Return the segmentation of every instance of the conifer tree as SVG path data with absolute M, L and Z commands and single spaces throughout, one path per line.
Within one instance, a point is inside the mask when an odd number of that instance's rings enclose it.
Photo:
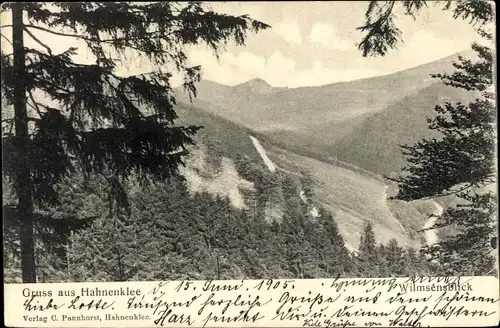
M 458 233 L 424 249 L 443 269 L 443 274 L 465 274 L 478 275 L 491 274 L 495 266 L 494 255 L 489 243 L 496 234 L 496 202 L 494 193 L 487 189 L 497 182 L 495 166 L 495 146 L 496 118 L 495 98 L 492 92 L 494 57 L 491 48 L 484 44 L 473 43 L 472 48 L 478 56 L 476 60 L 460 57 L 454 65 L 457 71 L 451 74 L 434 74 L 433 77 L 441 79 L 444 84 L 457 88 L 464 89 L 476 95 L 476 99 L 467 104 L 446 102 L 443 106 L 435 106 L 436 116 L 428 119 L 429 128 L 440 133 L 440 138 L 428 138 L 414 144 L 401 146 L 409 165 L 403 169 L 402 176 L 390 179 L 398 184 L 399 190 L 395 198 L 407 201 L 452 195 L 460 200 L 459 205 L 449 207 L 438 219 L 433 229 L 453 225 L 458 226 Z M 395 48 L 401 38 L 401 33 L 394 24 L 394 6 L 403 5 L 405 13 L 414 17 L 427 5 L 426 1 L 383 2 L 371 1 L 366 14 L 366 25 L 359 29 L 367 33 L 359 46 L 364 55 L 385 55 L 389 48 Z M 492 42 L 492 35 L 484 30 L 485 25 L 493 22 L 494 18 L 493 4 L 488 1 L 447 1 L 443 9 L 453 11 L 453 18 L 469 20 L 485 40 Z
M 300 181 L 302 189 L 307 200 L 310 201 L 314 196 L 314 189 L 318 183 L 315 177 L 309 171 L 303 170 L 301 173 Z
M 428 8 L 430 3 L 436 7 L 440 6 L 442 10 L 450 11 L 455 19 L 460 19 L 467 20 L 474 26 L 480 26 L 492 22 L 494 18 L 493 6 L 491 1 L 461 0 L 456 1 L 452 0 L 438 1 L 414 0 L 408 1 L 370 1 L 367 9 L 365 13 L 365 24 L 357 29 L 365 34 L 358 46 L 364 57 L 369 56 L 384 56 L 388 53 L 390 49 L 397 49 L 397 46 L 403 41 L 402 32 L 396 25 L 397 16 L 396 11 L 397 7 L 401 8 L 404 14 L 415 19 L 424 8 Z
M 371 277 L 379 275 L 379 266 L 381 263 L 380 259 L 378 255 L 379 254 L 376 243 L 375 236 L 371 222 L 367 222 L 364 229 L 363 234 L 360 239 L 359 254 L 357 258 L 361 263 L 361 268 L 365 276 Z
M 375 256 L 376 252 L 376 245 L 375 234 L 374 234 L 372 225 L 369 221 L 365 225 L 364 231 L 360 241 L 359 252 L 364 255 L 368 258 Z
M 338 226 L 330 212 L 329 212 L 320 207 L 318 220 L 323 229 L 323 234 L 326 239 L 324 248 L 328 257 L 326 260 L 328 277 L 332 277 L 334 275 L 351 272 L 353 268 L 352 265 L 348 250 L 346 248 L 343 238 L 338 229 Z
M 302 201 L 299 193 L 300 189 L 299 182 L 295 180 L 291 175 L 285 175 L 282 181 L 282 190 L 285 206 L 285 215 L 292 216 L 299 214 L 301 211 L 301 207 Z
M 196 93 L 195 84 L 199 79 L 200 67 L 189 67 L 184 46 L 205 43 L 215 51 L 231 39 L 242 46 L 248 31 L 256 32 L 269 26 L 245 16 L 233 16 L 216 13 L 198 2 L 181 3 L 167 2 L 145 3 L 111 2 L 77 2 L 73 3 L 9 3 L 2 7 L 12 12 L 12 25 L 2 27 L 2 38 L 10 41 L 14 53 L 1 53 L 3 95 L 14 108 L 14 115 L 8 123 L 15 125 L 15 132 L 2 135 L 4 173 L 12 182 L 18 199 L 16 209 L 20 218 L 20 241 L 23 282 L 36 282 L 34 223 L 36 207 L 59 202 L 55 186 L 70 171 L 81 171 L 84 175 L 105 174 L 110 182 L 113 198 L 120 206 L 128 207 L 121 183 L 134 171 L 142 182 L 165 179 L 175 173 L 187 152 L 186 146 L 193 143 L 192 137 L 199 127 L 173 125 L 176 116 L 169 73 L 162 69 L 154 72 L 120 77 L 115 70 L 120 58 L 138 55 L 149 59 L 154 65 L 161 66 L 169 63 L 184 75 L 184 86 L 193 97 Z M 73 37 L 83 41 L 96 60 L 93 64 L 84 64 L 73 61 L 78 49 L 71 48 L 57 54 L 39 35 L 41 31 L 52 37 Z M 24 43 L 25 38 L 31 38 L 39 45 L 38 49 L 30 48 Z M 10 39 L 6 34 L 9 27 L 13 31 Z
M 388 272 L 390 276 L 404 276 L 407 268 L 405 264 L 404 252 L 403 248 L 399 246 L 397 240 L 394 238 L 392 238 L 387 245 L 385 249 L 385 259 L 387 263 L 388 268 Z

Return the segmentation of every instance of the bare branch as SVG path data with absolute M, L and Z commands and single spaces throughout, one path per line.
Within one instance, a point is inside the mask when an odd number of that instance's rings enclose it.
M 474 183 L 470 183 L 465 186 L 457 190 L 451 190 L 445 193 L 442 193 L 438 195 L 428 196 L 429 197 L 418 198 L 421 200 L 428 200 L 445 197 L 447 196 L 456 195 L 456 194 L 464 191 L 474 186 Z
M 37 29 L 49 33 L 60 36 L 77 38 L 88 41 L 93 42 L 102 42 L 107 43 L 126 40 L 132 40 L 140 37 L 135 38 L 127 37 L 107 39 L 94 38 L 81 35 L 74 34 L 61 32 L 57 32 L 46 28 L 30 24 L 26 24 L 25 27 L 30 28 Z M 144 34 L 146 35 L 141 35 L 140 38 L 151 37 L 160 32 L 156 31 L 151 32 Z M 157 38 L 164 37 L 162 34 L 156 36 Z
M 24 29 L 24 30 L 29 36 L 43 47 L 48 51 L 49 55 L 53 55 L 51 48 L 38 39 L 29 29 L 25 28 Z
M 95 39 L 87 38 L 87 37 L 75 34 L 64 33 L 62 32 L 57 32 L 49 29 L 34 25 L 30 24 L 27 24 L 23 26 L 26 28 L 31 28 L 36 29 L 49 33 L 60 36 L 71 37 L 84 39 L 92 41 L 96 41 Z
M 8 39 L 9 38 L 4 35 L 5 34 L 0 34 L 1 36 L 1 37 L 5 38 L 5 39 L 9 44 L 13 46 L 13 43 Z
M 38 103 L 35 101 L 32 93 L 30 89 L 28 92 L 29 96 L 30 99 L 33 103 L 32 107 L 36 110 L 39 116 L 42 117 L 42 114 L 40 108 L 38 107 Z

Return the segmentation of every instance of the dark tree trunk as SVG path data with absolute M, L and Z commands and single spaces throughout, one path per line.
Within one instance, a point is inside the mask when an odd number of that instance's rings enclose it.
M 14 72 L 16 80 L 16 84 L 14 92 L 15 130 L 16 136 L 19 140 L 19 165 L 16 178 L 15 176 L 16 191 L 18 195 L 18 213 L 21 224 L 20 237 L 22 277 L 24 283 L 36 283 L 36 271 L 34 241 L 33 214 L 32 185 L 29 164 L 28 148 L 29 142 L 25 82 L 25 57 L 23 35 L 23 12 L 21 3 L 16 3 L 12 9 L 13 35 Z

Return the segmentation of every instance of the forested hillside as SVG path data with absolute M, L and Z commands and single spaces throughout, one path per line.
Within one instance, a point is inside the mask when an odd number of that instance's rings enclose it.
M 383 183 L 352 169 L 345 169 L 292 153 L 273 145 L 265 136 L 193 105 L 178 102 L 176 108 L 179 118 L 176 123 L 203 126 L 195 136 L 196 145 L 192 146 L 181 175 L 145 190 L 133 179 L 127 182 L 123 195 L 128 194 L 129 211 L 117 212 L 117 208 L 106 203 L 110 190 L 101 176 L 90 178 L 76 175 L 60 184 L 62 207 L 36 209 L 39 214 L 37 256 L 39 281 L 99 281 L 161 279 L 228 279 L 273 277 L 301 278 L 331 277 L 339 274 L 350 277 L 400 275 L 431 272 L 432 266 L 414 250 L 421 244 L 418 236 L 409 236 L 383 203 Z M 19 279 L 19 249 L 15 217 L 7 217 L 5 259 L 8 282 Z M 270 173 L 249 138 L 251 134 L 262 138 L 272 160 L 278 163 L 280 170 Z M 360 241 L 368 222 L 373 236 L 382 244 L 372 249 L 370 255 L 364 255 Z M 426 216 L 410 206 L 399 219 L 404 225 L 412 219 L 416 231 Z M 72 233 L 64 229 L 68 219 L 87 223 L 79 233 Z M 48 216 L 61 218 L 48 228 L 43 218 Z M 310 204 L 318 206 L 320 217 L 310 215 Z M 3 202 L 14 204 L 6 192 Z M 300 196 L 301 191 L 305 191 L 307 203 Z
M 203 126 L 196 137 L 197 146 L 191 146 L 191 153 L 180 175 L 145 189 L 133 178 L 126 182 L 123 194 L 128 194 L 128 212 L 106 202 L 109 189 L 102 175 L 91 178 L 75 175 L 60 184 L 61 206 L 37 210 L 42 224 L 44 216 L 59 217 L 53 226 L 37 224 L 37 252 L 38 274 L 40 281 L 98 281 L 178 279 L 228 279 L 272 277 L 277 278 L 312 278 L 342 276 L 368 276 L 407 275 L 415 272 L 426 273 L 433 267 L 413 249 L 407 250 L 394 239 L 386 246 L 378 246 L 365 255 L 359 240 L 369 220 L 358 222 L 362 226 L 346 230 L 346 217 L 335 217 L 318 203 L 316 191 L 323 188 L 306 167 L 298 168 L 286 166 L 291 172 L 282 171 L 270 172 L 253 146 L 247 129 L 192 106 L 179 103 L 177 107 L 179 122 Z M 15 216 L 6 216 L 5 246 L 6 281 L 17 281 L 19 277 L 19 250 Z M 71 233 L 63 228 L 68 219 L 87 223 L 80 232 Z M 374 220 L 369 229 L 375 238 L 389 242 L 387 235 L 379 236 L 379 223 Z M 234 180 L 228 179 L 223 163 L 228 163 L 236 169 Z M 4 203 L 16 204 L 9 196 L 9 185 L 5 183 Z M 310 214 L 310 203 L 318 204 L 320 216 L 316 217 Z M 350 198 L 341 197 L 328 206 L 340 215 L 335 204 Z M 236 190 L 243 203 L 235 202 L 230 190 Z M 205 182 L 193 188 L 193 179 Z M 288 160 L 303 164 L 297 158 L 288 156 Z M 349 243 L 340 231 L 348 231 Z M 71 219 L 61 213 L 72 212 Z M 339 229 L 337 222 L 340 218 L 343 228 Z M 307 201 L 300 197 L 302 190 Z M 352 248 L 361 250 L 353 254 Z
M 406 163 L 399 145 L 410 144 L 425 136 L 437 137 L 438 133 L 429 130 L 427 120 L 435 115 L 434 107 L 452 99 L 459 102 L 466 102 L 474 97 L 470 93 L 447 86 L 436 80 L 434 84 L 389 106 L 382 111 L 372 114 L 329 148 L 328 153 L 334 154 L 339 159 L 354 164 L 381 175 L 388 175 L 392 173 L 398 173 Z
M 185 171 L 189 182 L 195 179 L 195 184 L 203 183 L 207 189 L 226 196 L 235 193 L 234 186 L 251 180 L 255 186 L 267 194 L 272 194 L 272 189 L 278 189 L 265 183 L 279 183 L 279 177 L 285 175 L 296 177 L 308 172 L 315 183 L 310 187 L 314 192 L 311 201 L 324 207 L 338 218 L 339 228 L 347 246 L 357 250 L 360 235 L 366 221 L 372 222 L 374 230 L 382 242 L 386 243 L 392 238 L 396 238 L 400 244 L 417 247 L 421 245 L 421 236 L 418 232 L 431 213 L 425 205 L 417 206 L 392 201 L 386 202 L 386 182 L 366 170 L 360 169 L 346 163 L 331 164 L 325 161 L 316 160 L 313 156 L 303 152 L 290 152 L 280 143 L 276 144 L 275 140 L 262 133 L 257 133 L 196 106 L 179 103 L 178 108 L 180 123 L 200 125 L 205 127 L 198 132 L 196 139 L 199 152 L 190 157 L 198 162 L 202 156 L 205 164 L 196 163 L 196 167 L 206 167 L 203 173 L 198 169 Z M 271 174 L 252 144 L 250 136 L 255 136 L 259 139 L 268 155 L 277 167 L 279 172 Z M 267 210 L 269 216 L 279 219 L 283 211 L 283 198 L 278 192 Z M 231 167 L 233 162 L 238 167 L 242 159 L 252 162 L 251 169 L 254 175 L 247 175 L 246 168 L 237 168 L 239 176 L 235 176 Z M 224 172 L 215 170 L 212 164 L 220 165 Z M 233 206 L 241 202 L 232 198 Z M 254 176 L 258 171 L 259 179 Z M 397 217 L 390 212 L 398 213 Z M 187 184 L 192 189 L 192 183 Z
M 375 245 L 375 237 L 371 225 L 367 224 L 359 252 L 356 256 L 346 249 L 334 218 L 322 208 L 318 218 L 314 219 L 308 214 L 296 192 L 299 182 L 289 178 L 282 178 L 280 191 L 286 198 L 284 213 L 280 220 L 266 220 L 266 194 L 261 191 L 248 198 L 249 208 L 241 210 L 232 207 L 228 198 L 204 193 L 190 193 L 180 176 L 142 191 L 133 180 L 128 183 L 130 213 L 110 211 L 105 202 L 104 184 L 99 179 L 85 183 L 77 177 L 65 181 L 60 187 L 65 206 L 73 209 L 75 217 L 97 216 L 89 227 L 77 233 L 64 233 L 62 229 L 48 231 L 37 228 L 37 235 L 41 237 L 37 246 L 37 263 L 40 282 L 187 279 L 299 278 L 313 278 L 341 276 L 392 276 L 430 273 L 433 267 L 413 249 L 404 250 L 394 239 L 387 245 Z M 5 236 L 4 258 L 6 271 L 5 282 L 19 281 L 19 256 L 14 230 L 7 230 Z M 258 174 L 247 171 L 246 176 L 261 179 Z M 4 192 L 4 202 L 9 200 Z M 63 209 L 53 208 L 54 213 Z

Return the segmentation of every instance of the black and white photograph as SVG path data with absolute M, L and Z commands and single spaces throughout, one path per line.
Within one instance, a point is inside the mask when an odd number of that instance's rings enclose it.
M 351 278 L 446 276 L 498 276 L 496 60 L 495 5 L 493 1 L 414 1 L 86 2 L 14 2 L 2 4 L 1 23 L 2 165 L 4 284 L 83 282 Z

